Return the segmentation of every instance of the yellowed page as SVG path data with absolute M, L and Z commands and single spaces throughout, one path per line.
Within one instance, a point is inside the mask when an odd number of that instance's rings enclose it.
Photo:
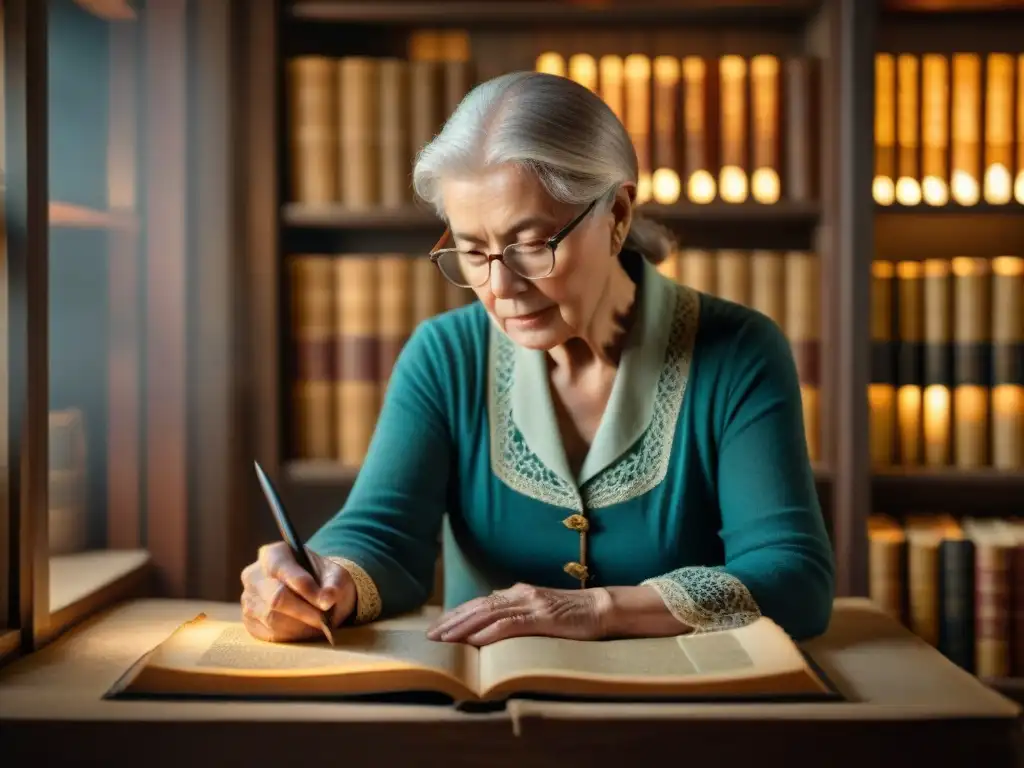
M 752 691 L 763 681 L 764 692 L 771 692 L 776 684 L 788 690 L 802 678 L 808 678 L 808 689 L 827 691 L 814 677 L 797 647 L 779 627 L 768 619 L 762 618 L 751 624 L 735 630 L 662 638 L 644 638 L 588 642 L 542 637 L 513 638 L 485 647 L 480 654 L 480 688 L 484 695 L 498 691 L 526 690 L 535 685 L 549 692 L 621 692 L 638 693 L 648 689 L 651 693 L 684 692 L 690 688 L 706 691 L 715 689 Z M 778 682 L 779 677 L 793 677 L 784 685 Z
M 422 620 L 414 618 L 390 620 L 336 631 L 334 647 L 323 640 L 299 643 L 270 643 L 253 638 L 240 622 L 215 621 L 203 618 L 182 627 L 147 658 L 137 682 L 129 687 L 148 689 L 214 690 L 220 687 L 225 691 L 274 692 L 300 692 L 306 689 L 328 692 L 334 687 L 340 692 L 351 692 L 358 676 L 360 692 L 374 692 L 374 679 L 381 682 L 381 691 L 403 689 L 403 679 L 421 685 L 433 678 L 446 677 L 475 692 L 477 685 L 477 650 L 470 646 L 427 640 Z M 426 685 L 425 690 L 453 691 L 452 685 Z

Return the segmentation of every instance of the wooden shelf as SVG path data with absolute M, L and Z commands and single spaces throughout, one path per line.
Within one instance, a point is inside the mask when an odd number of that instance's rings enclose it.
M 650 203 L 639 208 L 647 216 L 668 223 L 676 222 L 687 223 L 716 222 L 734 224 L 757 223 L 789 223 L 810 226 L 817 224 L 820 214 L 820 205 L 816 203 L 781 202 L 771 205 L 752 203 L 733 204 L 717 201 L 706 205 L 687 203 L 666 205 Z M 314 206 L 291 203 L 284 206 L 282 214 L 283 223 L 289 227 L 350 230 L 398 227 L 418 230 L 429 229 L 440 234 L 444 224 L 428 209 L 410 205 L 404 208 L 357 210 L 335 205 Z
M 730 24 L 775 22 L 802 22 L 821 5 L 818 0 L 689 0 L 669 4 L 662 2 L 569 2 L 553 0 L 442 0 L 435 1 L 370 0 L 293 0 L 286 11 L 292 18 L 319 22 L 344 22 L 348 24 L 441 25 L 475 26 L 516 24 L 532 27 L 562 24 L 607 26 L 665 24 L 676 22 L 696 22 Z
M 874 471 L 873 479 L 873 495 L 875 508 L 880 512 L 946 512 L 953 514 L 982 516 L 989 515 L 1024 515 L 1024 471 L 1003 471 L 992 469 L 961 469 L 954 467 L 893 467 Z
M 975 205 L 963 205 L 955 203 L 950 203 L 940 206 L 935 206 L 922 203 L 918 205 L 902 205 L 898 204 L 888 205 L 875 204 L 876 215 L 894 215 L 903 216 L 908 215 L 937 217 L 950 215 L 965 216 L 978 216 L 1007 215 L 1020 216 L 1024 215 L 1024 205 L 1014 201 L 1005 204 L 979 203 Z
M 1024 677 L 1008 677 L 1004 678 L 988 678 L 982 679 L 985 683 L 1006 697 L 1020 704 L 1024 705 Z
M 128 212 L 111 211 L 96 209 L 69 203 L 54 201 L 49 204 L 49 222 L 51 227 L 73 228 L 80 229 L 100 229 L 122 231 L 134 231 L 138 225 L 137 217 L 133 214 Z
M 425 253 L 442 233 L 444 225 L 428 208 L 410 205 L 404 208 L 357 211 L 337 205 L 315 206 L 288 203 L 282 210 L 285 251 L 295 253 Z M 733 204 L 717 201 L 706 205 L 684 203 L 672 205 L 647 204 L 640 207 L 644 214 L 670 228 L 687 247 L 711 249 L 722 248 L 745 249 L 806 250 L 813 248 L 821 211 L 819 203 L 782 202 L 772 205 L 751 203 Z

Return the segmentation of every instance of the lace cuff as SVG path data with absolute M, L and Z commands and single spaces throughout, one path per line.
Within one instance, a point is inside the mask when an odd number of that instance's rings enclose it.
M 666 574 L 643 581 L 642 585 L 652 586 L 658 593 L 674 617 L 691 628 L 696 633 L 730 629 L 746 625 L 760 617 L 760 610 L 746 586 L 738 578 L 713 568 L 700 566 L 681 568 Z
M 382 602 L 377 586 L 369 575 L 360 565 L 346 558 L 336 557 L 328 557 L 328 559 L 345 569 L 354 582 L 356 591 L 356 615 L 350 620 L 355 624 L 363 624 L 373 621 L 380 615 L 382 608 Z

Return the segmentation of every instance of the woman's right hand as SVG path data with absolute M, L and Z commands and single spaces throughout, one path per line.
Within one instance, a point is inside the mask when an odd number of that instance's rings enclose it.
M 260 547 L 257 560 L 242 571 L 241 578 L 243 589 L 241 600 L 243 622 L 250 634 L 259 639 L 274 642 L 287 642 L 311 639 L 323 633 L 320 628 L 321 610 L 330 611 L 333 629 L 345 621 L 355 608 L 356 592 L 354 583 L 346 570 L 336 562 L 307 550 L 309 557 L 317 571 L 320 584 L 296 562 L 284 541 Z

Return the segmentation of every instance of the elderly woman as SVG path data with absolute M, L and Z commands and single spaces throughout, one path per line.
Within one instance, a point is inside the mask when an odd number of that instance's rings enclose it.
M 243 618 L 252 635 L 277 642 L 316 637 L 321 609 L 330 610 L 335 624 L 361 623 L 418 609 L 429 597 L 443 527 L 446 610 L 427 633 L 432 639 L 483 645 L 517 634 L 583 639 L 673 635 L 737 627 L 765 614 L 799 640 L 823 632 L 830 619 L 835 568 L 809 464 L 795 364 L 786 338 L 775 323 L 755 311 L 674 283 L 656 271 L 672 246 L 658 226 L 642 218 L 634 205 L 639 167 L 631 140 L 620 121 L 598 97 L 569 79 L 520 71 L 482 83 L 468 95 L 414 164 L 413 187 L 449 225 L 430 258 L 449 281 L 472 289 L 480 301 L 421 323 L 405 346 L 393 372 L 366 461 L 342 510 L 307 542 L 322 586 L 296 565 L 283 544 L 267 545 L 243 574 Z

